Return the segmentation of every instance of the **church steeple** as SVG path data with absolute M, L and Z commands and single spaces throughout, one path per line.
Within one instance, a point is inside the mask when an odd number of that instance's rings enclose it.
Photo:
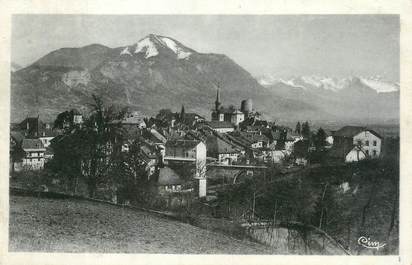
M 220 90 L 218 85 L 217 89 L 216 98 L 215 105 L 215 109 L 218 110 L 219 110 L 220 104 L 221 106 L 220 99 Z

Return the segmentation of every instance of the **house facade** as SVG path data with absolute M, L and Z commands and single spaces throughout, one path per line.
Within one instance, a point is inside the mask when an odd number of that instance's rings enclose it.
M 165 148 L 165 155 L 163 159 L 165 164 L 169 165 L 186 166 L 193 167 L 194 169 L 193 178 L 197 179 L 198 183 L 198 196 L 202 197 L 206 196 L 206 156 L 207 150 L 206 146 L 202 141 L 196 140 L 184 140 L 171 140 L 166 143 Z
M 346 162 L 356 162 L 365 159 L 374 159 L 379 158 L 381 154 L 382 144 L 382 137 L 376 132 L 372 130 L 365 127 L 353 126 L 346 126 L 333 133 L 333 145 L 330 152 L 331 157 L 337 158 Z
M 25 153 L 25 155 L 23 159 L 22 160 L 22 168 L 26 170 L 38 170 L 43 169 L 45 160 L 45 155 L 46 149 L 40 139 L 23 139 L 22 144 L 22 148 Z
M 165 150 L 165 155 L 163 159 L 166 163 L 186 163 L 195 165 L 196 171 L 195 178 L 205 178 L 206 166 L 206 145 L 202 141 L 194 140 L 171 140 L 166 143 Z

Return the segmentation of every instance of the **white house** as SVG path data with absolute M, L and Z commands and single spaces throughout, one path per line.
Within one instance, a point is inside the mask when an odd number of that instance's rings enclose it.
M 244 113 L 238 110 L 234 110 L 236 111 L 233 111 L 231 118 L 231 123 L 235 125 L 235 126 L 239 125 L 239 123 L 243 122 L 245 118 L 245 117 Z
M 166 143 L 165 148 L 165 152 L 164 161 L 173 163 L 173 162 L 194 164 L 196 167 L 196 178 L 205 178 L 206 156 L 206 146 L 203 142 L 196 140 L 171 140 Z
M 345 126 L 333 134 L 333 146 L 330 153 L 332 157 L 338 158 L 343 160 L 346 162 L 354 162 L 362 160 L 367 158 L 370 159 L 374 159 L 379 158 L 381 154 L 382 144 L 382 137 L 376 132 L 372 130 L 365 127 L 353 126 Z
M 165 149 L 165 155 L 163 159 L 165 163 L 170 164 L 175 164 L 184 166 L 191 165 L 195 167 L 195 172 L 193 176 L 198 182 L 198 196 L 202 197 L 206 196 L 206 145 L 202 141 L 194 140 L 171 140 L 166 142 Z
M 377 158 L 381 155 L 382 140 L 381 136 L 375 132 L 371 130 L 363 130 L 355 135 L 353 138 L 353 142 L 355 146 L 360 146 L 363 151 L 364 151 L 366 156 L 372 158 Z
M 22 161 L 22 165 L 23 169 L 32 170 L 39 170 L 43 168 L 44 166 L 45 159 L 44 157 L 46 149 L 40 139 L 23 139 L 22 144 L 22 148 L 25 152 L 25 156 Z

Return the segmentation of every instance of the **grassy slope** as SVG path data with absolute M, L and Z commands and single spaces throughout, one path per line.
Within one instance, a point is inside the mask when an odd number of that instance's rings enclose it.
M 205 230 L 183 223 L 166 219 L 144 212 L 140 212 L 108 205 L 91 202 L 34 198 L 30 197 L 10 196 L 9 251 L 85 252 L 111 252 L 140 253 L 182 253 L 205 254 L 209 253 L 242 254 L 272 254 L 274 250 L 262 245 L 247 241 L 242 241 L 217 233 Z

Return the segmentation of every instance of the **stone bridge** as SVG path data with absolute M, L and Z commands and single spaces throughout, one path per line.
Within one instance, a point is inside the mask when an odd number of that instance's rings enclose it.
M 227 165 L 212 163 L 206 165 L 207 167 L 207 171 L 206 175 L 209 180 L 221 180 L 221 184 L 235 184 L 247 177 L 252 177 L 258 173 L 263 172 L 268 168 L 266 166 L 254 165 Z

